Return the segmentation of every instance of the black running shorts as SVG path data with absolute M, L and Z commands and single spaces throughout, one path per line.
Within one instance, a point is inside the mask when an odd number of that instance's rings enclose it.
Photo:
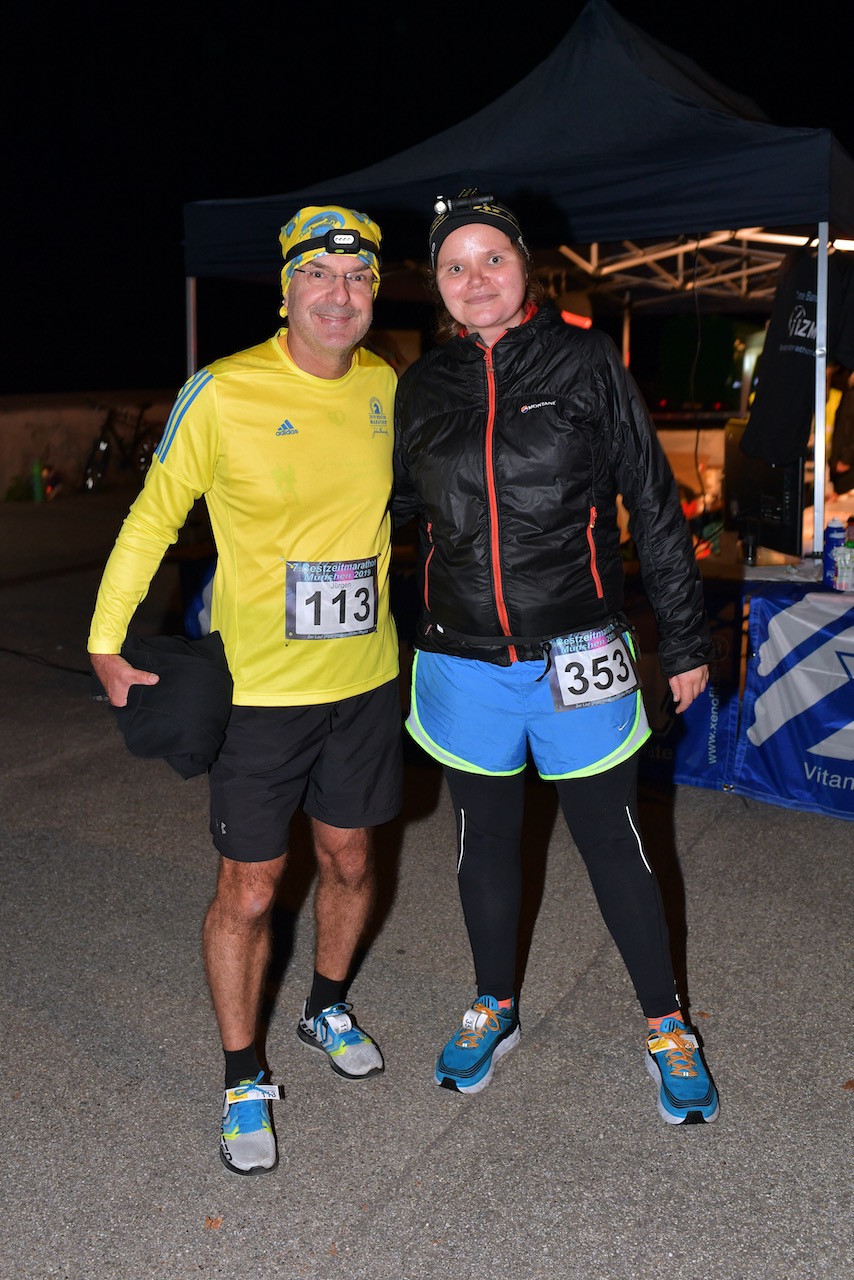
M 215 847 L 223 856 L 240 861 L 269 861 L 287 851 L 290 823 L 297 808 L 328 825 L 348 829 L 374 827 L 398 815 L 402 801 L 402 715 L 398 681 L 394 680 L 372 691 L 336 702 L 302 707 L 233 707 L 221 752 L 209 771 L 211 830 Z

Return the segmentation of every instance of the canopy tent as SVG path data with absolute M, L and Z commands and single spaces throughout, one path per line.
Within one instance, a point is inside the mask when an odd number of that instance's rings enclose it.
M 281 266 L 277 231 L 298 206 L 328 200 L 366 209 L 384 227 L 384 290 L 394 287 L 395 275 L 424 260 L 427 229 L 435 196 L 473 186 L 504 199 L 517 213 L 539 264 L 576 285 L 580 275 L 593 289 L 607 283 L 637 297 L 714 294 L 722 307 L 749 298 L 771 298 L 785 235 L 801 243 L 810 238 L 854 237 L 854 163 L 827 129 L 783 128 L 769 123 L 755 104 L 721 85 L 690 60 L 652 39 L 602 0 L 590 0 L 564 38 L 540 65 L 494 102 L 462 122 L 386 160 L 311 187 L 261 198 L 197 201 L 184 206 L 185 267 L 188 284 L 188 363 L 195 366 L 195 278 L 213 276 L 276 280 Z M 816 385 L 816 442 L 821 436 L 821 481 L 816 453 L 816 509 L 823 498 L 825 315 L 826 257 L 820 252 Z

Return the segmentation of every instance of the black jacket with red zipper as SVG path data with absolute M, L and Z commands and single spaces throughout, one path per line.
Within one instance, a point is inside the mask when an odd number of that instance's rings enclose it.
M 661 668 L 668 677 L 705 664 L 713 654 L 701 578 L 673 475 L 637 388 L 607 335 L 567 325 L 549 303 L 486 348 L 475 335 L 463 335 L 428 351 L 402 374 L 396 396 L 394 517 L 398 526 L 417 514 L 421 600 L 416 647 L 499 663 L 539 657 L 545 640 L 601 624 L 623 609 L 624 574 L 617 514 L 618 493 L 630 514 L 629 530 L 637 548 L 643 584 L 659 626 Z

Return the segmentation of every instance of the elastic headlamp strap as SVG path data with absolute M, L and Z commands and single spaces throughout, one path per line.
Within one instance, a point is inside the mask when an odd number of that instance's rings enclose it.
M 356 231 L 333 229 L 321 236 L 299 242 L 290 248 L 284 258 L 285 265 L 296 256 L 314 250 L 320 249 L 329 254 L 357 255 L 364 250 L 374 255 L 379 263 L 380 259 L 379 246 Z

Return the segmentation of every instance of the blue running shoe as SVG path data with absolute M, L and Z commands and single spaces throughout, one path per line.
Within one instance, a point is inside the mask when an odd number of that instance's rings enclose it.
M 368 1035 L 358 1027 L 350 1014 L 351 1004 L 341 1003 L 326 1008 L 313 1018 L 307 1016 L 308 1001 L 306 1001 L 297 1028 L 298 1038 L 305 1044 L 326 1053 L 333 1071 L 340 1077 L 350 1080 L 365 1079 L 382 1073 L 384 1069 L 384 1060 L 378 1047 Z
M 279 1085 L 262 1085 L 263 1071 L 254 1080 L 248 1079 L 225 1091 L 220 1143 L 220 1158 L 229 1171 L 243 1175 L 261 1174 L 275 1169 L 278 1162 L 277 1147 L 270 1116 L 269 1101 L 282 1097 Z
M 670 1125 L 710 1123 L 717 1118 L 719 1111 L 718 1095 L 702 1057 L 696 1036 L 687 1025 L 675 1018 L 667 1018 L 662 1022 L 660 1031 L 651 1031 L 647 1039 L 646 1062 L 648 1072 L 659 1084 L 658 1112 L 664 1121 Z
M 492 1078 L 496 1062 L 519 1043 L 520 1029 L 515 999 L 510 1009 L 499 1009 L 498 1003 L 492 996 L 483 995 L 464 1013 L 461 1026 L 441 1052 L 435 1070 L 435 1080 L 441 1087 L 464 1093 L 477 1093 L 486 1088 Z

